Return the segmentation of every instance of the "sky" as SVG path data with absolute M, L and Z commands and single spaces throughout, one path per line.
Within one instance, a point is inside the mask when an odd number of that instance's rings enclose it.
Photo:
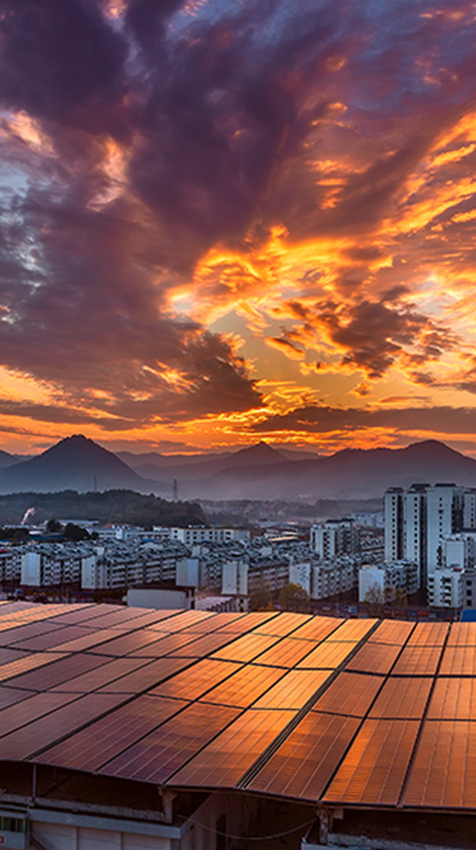
M 0 0 L 0 449 L 21 454 L 46 448 L 65 436 L 80 432 L 113 450 L 177 452 L 212 451 L 264 441 L 330 453 L 346 448 L 400 447 L 424 439 L 438 439 L 476 456 L 476 3 L 459 0 L 69 0 Z

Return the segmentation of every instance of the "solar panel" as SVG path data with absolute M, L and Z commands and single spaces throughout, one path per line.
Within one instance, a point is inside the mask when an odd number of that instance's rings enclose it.
M 338 618 L 314 616 L 308 621 L 293 632 L 293 638 L 298 639 L 317 641 L 322 641 L 334 632 L 345 620 Z
M 65 627 L 58 630 L 49 631 L 39 635 L 30 636 L 26 639 L 16 640 L 9 645 L 19 649 L 38 651 L 47 650 L 58 644 L 75 639 L 84 635 L 83 631 L 80 627 L 74 626 Z
M 427 719 L 468 720 L 476 720 L 476 680 L 472 678 L 438 677 L 436 681 L 427 715 Z
M 129 694 L 140 693 L 154 687 L 162 681 L 190 664 L 189 659 L 167 658 L 163 658 L 149 663 L 137 670 L 110 683 L 101 688 L 101 692 L 106 693 L 118 693 Z
M 146 659 L 120 658 L 108 662 L 92 670 L 86 672 L 56 686 L 54 690 L 58 692 L 64 692 L 81 694 L 90 692 L 102 687 L 140 668 L 148 663 Z
M 212 632 L 222 628 L 233 630 L 235 622 L 247 616 L 245 614 L 238 612 L 222 612 L 218 613 L 210 612 L 206 613 L 213 613 L 214 616 L 199 620 L 197 623 L 193 624 L 188 627 L 189 632 L 198 636 Z
M 212 612 L 208 612 L 195 610 L 189 610 L 187 611 L 175 611 L 173 616 L 157 623 L 156 626 L 157 630 L 169 632 L 173 632 L 181 630 L 190 626 L 195 625 L 202 621 L 207 620 L 215 616 Z M 154 628 L 153 623 L 150 628 Z
M 36 668 L 18 675 L 18 670 L 14 674 L 11 670 L 9 675 L 15 675 L 14 686 L 36 690 L 46 690 L 98 666 L 105 663 L 108 659 L 97 656 L 80 655 L 61 657 L 55 653 L 51 652 L 42 654 L 38 653 L 29 657 L 29 661 L 33 662 L 30 666 Z M 11 663 L 9 667 L 25 664 L 25 661 Z M 38 664 L 34 663 L 41 654 Z M 48 665 L 37 669 L 41 664 Z M 0 679 L 2 674 L 2 668 L 0 668 Z M 52 661 L 51 665 L 48 661 Z
M 327 802 L 396 805 L 398 801 L 414 746 L 419 726 L 419 721 L 387 720 L 366 720 L 363 724 L 323 798 Z
M 129 655 L 144 647 L 157 641 L 157 632 L 151 629 L 145 628 L 130 632 L 117 637 L 117 633 L 114 638 L 107 641 L 107 643 L 102 643 L 100 652 L 108 655 L 117 656 Z M 109 635 L 113 634 L 113 629 L 107 630 Z
M 0 646 L 8 646 L 12 643 L 18 642 L 24 639 L 48 633 L 61 633 L 63 629 L 60 625 L 55 624 L 53 620 L 46 620 L 39 622 L 31 623 L 19 626 L 6 631 L 0 632 Z
M 295 713 L 288 711 L 275 711 L 248 709 L 187 764 L 173 776 L 173 785 L 195 787 L 234 787 L 241 777 L 291 720 Z
M 359 671 L 368 673 L 385 674 L 389 673 L 401 650 L 401 646 L 394 646 L 383 644 L 374 643 L 372 644 L 365 644 L 349 662 L 346 666 L 349 670 Z
M 367 635 L 378 621 L 375 619 L 370 619 L 349 619 L 345 621 L 339 627 L 332 635 L 332 641 L 359 641 Z
M 379 676 L 360 675 L 351 673 L 343 672 L 332 682 L 312 708 L 316 711 L 360 717 L 364 717 L 383 683 L 384 679 Z
M 26 683 L 25 679 L 32 675 L 37 678 L 39 673 L 40 679 L 43 672 L 36 669 L 49 665 L 57 659 L 63 659 L 66 657 L 59 653 L 48 652 L 50 653 L 36 653 L 11 662 L 5 663 L 0 667 L 0 681 L 6 681 L 15 678 L 15 687 L 21 687 L 37 689 L 36 687 Z M 31 673 L 25 671 L 32 671 Z
M 81 652 L 79 651 L 90 649 L 97 653 L 103 654 L 107 654 L 105 648 L 107 641 L 117 636 L 117 631 L 111 629 L 93 630 L 82 628 L 83 636 L 62 643 L 60 642 L 52 648 L 56 651 L 65 652 Z M 59 642 L 62 634 L 56 633 Z
M 433 679 L 412 677 L 407 678 L 391 677 L 385 683 L 374 705 L 369 712 L 369 717 L 385 719 L 418 719 L 423 716 L 432 684 Z
M 201 658 L 214 652 L 218 649 L 226 645 L 233 640 L 233 635 L 229 633 L 225 634 L 220 631 L 205 635 L 193 641 L 174 651 L 174 656 L 179 657 Z
M 297 665 L 298 668 L 319 669 L 325 668 L 334 669 L 338 667 L 353 651 L 357 644 L 349 642 L 344 642 L 340 643 L 331 641 L 326 641 L 318 646 Z
M 139 649 L 134 652 L 135 657 L 145 657 L 151 658 L 164 657 L 169 654 L 174 654 L 182 647 L 197 639 L 197 635 L 191 634 L 186 630 L 168 634 L 164 634 L 157 640 Z
M 278 667 L 293 668 L 312 651 L 313 643 L 309 641 L 296 640 L 292 638 L 283 638 L 275 645 L 254 659 L 256 663 Z
M 460 622 L 458 623 L 452 623 L 446 646 L 476 646 L 476 622 Z
M 408 643 L 409 646 L 415 645 L 426 646 L 442 646 L 447 636 L 449 628 L 449 624 L 444 622 L 422 623 L 421 622 L 416 624 L 415 628 L 409 638 Z
M 442 647 L 437 645 L 426 645 L 422 643 L 421 644 L 410 646 L 405 646 L 392 671 L 392 675 L 433 675 L 437 672 L 438 665 L 442 651 Z
M 476 809 L 476 722 L 456 721 L 425 721 L 403 802 L 405 806 L 420 806 Z
M 125 698 L 119 695 L 89 694 L 66 704 L 56 710 L 23 726 L 0 739 L 0 760 L 21 760 L 33 757 L 37 753 L 58 741 L 64 736 L 70 734 L 100 715 L 113 708 Z M 66 695 L 56 695 L 56 697 L 63 696 L 66 700 Z
M 139 740 L 189 704 L 185 701 L 154 698 L 147 696 L 141 696 L 132 702 L 115 710 L 58 744 L 43 752 L 40 759 L 42 763 L 55 764 L 77 770 L 96 771 L 101 765 L 110 760 Z
M 9 707 L 3 708 L 0 712 L 0 753 L 1 751 L 1 738 L 16 729 L 20 728 L 42 716 L 46 715 L 64 705 L 72 702 L 76 696 L 69 694 L 47 693 L 37 693 L 28 698 Z
M 307 622 L 311 620 L 311 615 L 289 612 L 283 612 L 278 616 L 260 625 L 255 631 L 259 633 L 285 637 Z
M 461 645 L 447 645 L 444 650 L 439 672 L 443 675 L 468 675 L 472 676 L 476 675 L 476 646 L 469 645 L 465 646 Z
M 332 674 L 329 670 L 290 670 L 254 704 L 254 708 L 281 709 L 291 709 L 296 710 L 301 709 Z
M 319 798 L 339 763 L 358 728 L 360 722 L 354 718 L 310 713 L 303 719 L 251 782 L 246 786 L 250 790 L 301 798 L 315 801 Z
M 7 707 L 22 700 L 34 695 L 34 692 L 20 689 L 17 689 L 2 685 L 0 688 L 0 709 Z
M 412 632 L 415 624 L 397 620 L 386 620 L 381 622 L 376 630 L 368 638 L 368 643 L 378 643 L 401 646 L 405 644 Z
M 268 667 L 261 667 L 257 665 L 247 665 L 236 672 L 203 696 L 204 702 L 247 708 L 251 706 L 257 699 L 284 675 L 284 671 Z
M 215 658 L 245 663 L 251 661 L 270 647 L 278 642 L 279 637 L 263 635 L 254 633 L 241 636 L 223 648 L 213 653 Z
M 151 693 L 163 696 L 167 696 L 193 700 L 199 699 L 204 694 L 240 668 L 238 664 L 231 662 L 226 662 L 210 659 L 203 659 L 155 688 Z
M 219 733 L 234 720 L 240 711 L 229 707 L 208 705 L 201 703 L 195 703 L 182 711 L 150 734 L 142 739 L 105 765 L 101 770 L 103 774 L 159 784 L 163 783 L 184 764 L 204 747 Z
M 28 657 L 28 653 L 25 653 L 24 651 L 7 648 L 0 648 L 0 666 L 12 661 L 18 660 L 22 658 Z
M 223 633 L 241 634 L 255 630 L 262 625 L 270 623 L 280 617 L 277 612 L 251 612 L 229 624 L 225 624 L 221 629 Z

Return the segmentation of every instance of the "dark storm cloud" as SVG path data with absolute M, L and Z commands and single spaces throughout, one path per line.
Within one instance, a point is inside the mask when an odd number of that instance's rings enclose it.
M 402 408 L 392 407 L 376 409 L 364 408 L 340 408 L 322 405 L 308 405 L 291 411 L 286 414 L 273 416 L 255 425 L 253 431 L 262 432 L 293 431 L 303 433 L 323 434 L 331 431 L 344 432 L 359 431 L 363 429 L 394 429 L 400 432 L 429 432 L 437 434 L 476 434 L 476 410 L 469 408 L 455 408 L 448 406 Z

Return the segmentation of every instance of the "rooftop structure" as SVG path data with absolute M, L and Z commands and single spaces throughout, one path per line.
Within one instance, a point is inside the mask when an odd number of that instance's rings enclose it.
M 63 847 L 53 828 L 115 829 L 123 834 L 145 830 L 161 839 L 163 848 L 194 846 L 186 838 L 194 824 L 211 824 L 216 833 L 219 818 L 240 818 L 240 805 L 252 810 L 257 800 L 276 800 L 282 805 L 319 805 L 325 830 L 326 819 L 354 808 L 403 812 L 476 814 L 476 789 L 469 763 L 476 738 L 476 623 L 411 623 L 371 619 L 347 620 L 269 611 L 254 614 L 158 611 L 102 605 L 34 605 L 18 602 L 0 604 L 0 817 L 18 820 L 24 835 L 30 827 L 42 834 L 47 847 Z

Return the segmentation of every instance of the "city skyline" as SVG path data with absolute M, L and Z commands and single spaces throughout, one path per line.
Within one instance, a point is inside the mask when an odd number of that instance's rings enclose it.
M 432 437 L 472 456 L 476 453 L 476 344 L 474 313 L 476 198 L 476 75 L 473 45 L 476 28 L 475 4 L 446 0 L 327 2 L 192 0 L 67 0 L 0 0 L 0 134 L 3 154 L 0 166 L 0 448 L 13 452 L 37 452 L 78 431 L 112 450 L 179 452 L 244 446 L 260 441 L 293 444 L 329 454 L 346 447 L 397 447 Z

